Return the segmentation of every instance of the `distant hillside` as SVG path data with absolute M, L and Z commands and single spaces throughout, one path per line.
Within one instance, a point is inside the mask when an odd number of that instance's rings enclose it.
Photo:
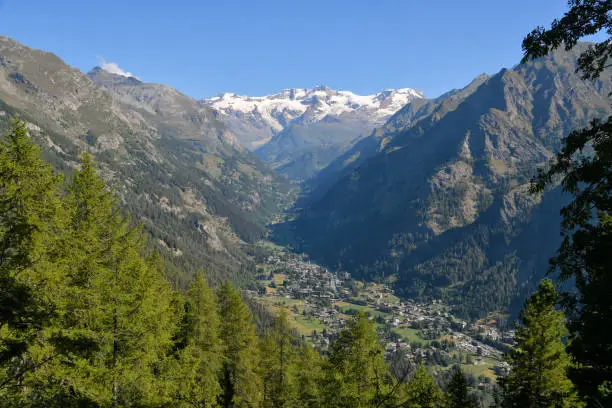
M 68 66 L 55 55 L 26 47 L 6 37 L 0 37 L 0 123 L 4 129 L 10 117 L 16 114 L 28 121 L 32 133 L 46 149 L 46 155 L 56 167 L 69 174 L 76 164 L 77 156 L 84 151 L 92 152 L 100 163 L 104 177 L 112 183 L 121 196 L 123 204 L 154 238 L 152 244 L 161 248 L 162 253 L 187 270 L 206 266 L 208 275 L 215 280 L 229 278 L 243 283 L 251 279 L 250 262 L 240 249 L 241 242 L 257 239 L 264 231 L 264 224 L 279 211 L 284 183 L 249 151 L 239 146 L 231 133 L 211 109 L 167 86 L 144 83 L 134 78 L 114 75 L 96 67 L 88 76 Z
M 612 90 L 609 74 L 596 82 L 585 82 L 575 72 L 577 56 L 582 49 L 579 45 L 573 52 L 560 51 L 550 57 L 503 71 L 490 78 L 480 77 L 472 87 L 443 96 L 441 100 L 406 107 L 369 138 L 369 157 L 345 171 L 339 165 L 340 180 L 313 190 L 319 195 L 306 202 L 297 219 L 278 226 L 275 233 L 324 263 L 346 269 L 362 277 L 372 278 L 398 274 L 398 288 L 404 295 L 420 297 L 438 296 L 454 304 L 465 314 L 481 315 L 490 311 L 511 309 L 546 271 L 547 261 L 559 243 L 559 210 L 565 199 L 556 191 L 535 197 L 528 193 L 529 182 L 537 166 L 546 163 L 560 146 L 562 137 L 574 129 L 586 125 L 591 118 L 608 116 L 611 112 L 608 95 Z

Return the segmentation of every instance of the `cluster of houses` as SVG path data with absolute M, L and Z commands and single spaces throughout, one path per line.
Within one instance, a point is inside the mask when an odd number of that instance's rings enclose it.
M 355 284 L 348 273 L 331 272 L 327 269 L 298 255 L 285 253 L 268 256 L 266 264 L 270 272 L 265 278 L 274 289 L 266 292 L 264 296 L 300 299 L 304 301 L 301 313 L 317 319 L 326 326 L 325 333 L 313 333 L 311 340 L 323 349 L 335 334 L 344 327 L 347 317 L 347 304 L 357 307 L 367 307 L 380 313 L 378 318 L 379 322 L 398 330 L 407 328 L 416 329 L 424 337 L 431 340 L 436 339 L 446 343 L 444 349 L 450 347 L 471 356 L 477 361 L 487 358 L 498 361 L 495 371 L 506 372 L 502 358 L 503 350 L 495 344 L 512 343 L 513 332 L 500 330 L 490 322 L 482 322 L 469 323 L 453 316 L 442 302 L 419 303 L 408 300 L 400 301 L 394 296 L 391 288 L 383 284 L 367 284 L 358 287 L 359 296 L 355 296 Z M 439 347 L 440 341 L 429 341 L 422 345 L 412 344 L 405 340 L 394 337 L 386 339 L 386 349 L 388 353 L 403 351 L 410 359 L 433 354 L 448 356 L 448 352 Z M 272 278 L 276 275 L 283 276 L 282 283 Z M 342 303 L 343 308 L 335 306 Z
M 340 295 L 340 289 L 346 280 L 350 280 L 350 274 L 346 273 L 332 273 L 326 268 L 306 260 L 302 257 L 294 255 L 270 255 L 267 260 L 267 264 L 270 269 L 270 278 L 275 274 L 282 274 L 288 276 L 284 284 L 275 291 L 277 295 L 299 299 L 310 299 L 315 298 L 333 300 L 337 300 Z M 275 292 L 270 292 L 273 296 Z

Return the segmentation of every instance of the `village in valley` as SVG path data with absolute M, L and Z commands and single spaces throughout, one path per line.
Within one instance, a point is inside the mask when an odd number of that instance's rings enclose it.
M 388 355 L 415 362 L 423 362 L 438 369 L 444 370 L 458 364 L 480 382 L 479 386 L 485 387 L 499 375 L 507 374 L 508 368 L 502 357 L 505 350 L 512 344 L 514 331 L 501 328 L 499 322 L 493 318 L 480 320 L 472 323 L 454 316 L 449 307 L 436 300 L 426 303 L 420 303 L 409 300 L 400 300 L 392 291 L 392 282 L 378 283 L 366 283 L 352 279 L 348 272 L 333 272 L 307 259 L 305 255 L 296 254 L 277 247 L 259 256 L 258 275 L 259 290 L 247 291 L 249 296 L 254 297 L 274 313 L 283 308 L 287 310 L 298 333 L 318 350 L 325 351 L 331 340 L 344 326 L 350 317 L 360 311 L 364 311 L 376 322 Z

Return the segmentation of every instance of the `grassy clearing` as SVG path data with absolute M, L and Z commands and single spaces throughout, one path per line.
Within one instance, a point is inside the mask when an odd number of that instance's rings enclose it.
M 492 360 L 486 359 L 480 360 L 480 362 L 476 360 L 476 364 L 468 365 L 462 364 L 461 367 L 464 372 L 469 373 L 477 377 L 482 376 L 487 377 L 496 382 L 497 377 L 493 369 L 495 362 Z
M 360 311 L 363 311 L 370 314 L 371 316 L 387 318 L 389 317 L 389 313 L 380 312 L 369 306 L 365 306 L 347 302 L 341 301 L 333 303 L 335 307 L 336 305 L 342 313 L 346 313 L 348 310 L 353 309 Z
M 313 317 L 306 317 L 299 315 L 293 315 L 293 322 L 295 326 L 299 333 L 307 337 L 310 337 L 313 331 L 322 332 L 327 326 L 318 319 Z
M 263 301 L 269 305 L 278 308 L 279 304 L 284 306 L 290 309 L 295 305 L 301 313 L 304 307 L 304 301 L 299 299 L 288 298 L 284 297 L 276 296 L 269 298 L 264 298 Z
M 305 306 L 303 300 L 279 297 L 275 297 L 271 298 L 262 298 L 262 300 L 269 310 L 274 314 L 278 314 L 283 307 L 287 310 L 291 323 L 298 333 L 307 337 L 311 337 L 313 330 L 320 332 L 327 327 L 318 318 L 312 317 L 306 317 L 301 314 Z M 295 305 L 297 312 L 293 310 Z
M 414 342 L 418 342 L 426 346 L 430 344 L 432 340 L 426 340 L 419 336 L 417 329 L 409 328 L 397 328 L 392 330 L 399 335 L 403 339 L 407 342 L 410 343 Z
M 256 243 L 257 246 L 276 252 L 284 252 L 285 248 L 274 243 L 270 241 L 265 240 L 261 240 Z
M 272 276 L 272 281 L 278 286 L 282 286 L 284 282 L 287 277 L 287 275 L 282 273 L 277 273 Z

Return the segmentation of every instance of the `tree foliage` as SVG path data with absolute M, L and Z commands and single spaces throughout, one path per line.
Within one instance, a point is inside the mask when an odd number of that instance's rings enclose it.
M 370 320 L 365 313 L 360 311 L 349 321 L 347 326 L 330 346 L 329 357 L 326 368 L 326 405 L 340 407 L 361 407 L 376 406 L 384 400 L 390 389 L 390 378 L 389 369 L 384 359 L 384 351 L 379 339 L 374 322 Z
M 398 405 L 402 407 L 419 408 L 436 408 L 443 407 L 446 402 L 445 397 L 441 389 L 435 382 L 433 378 L 428 372 L 424 365 L 419 365 L 414 373 L 413 377 L 409 383 L 404 388 L 402 398 L 402 402 Z
M 559 297 L 551 280 L 543 280 L 537 292 L 528 299 L 520 317 L 520 323 L 515 336 L 516 346 L 509 351 L 506 358 L 511 368 L 511 374 L 502 380 L 505 396 L 505 403 L 507 407 L 541 408 L 556 407 L 578 407 L 582 406 L 578 399 L 572 383 L 567 376 L 570 365 L 570 359 L 565 350 L 565 346 L 562 341 L 568 334 L 565 324 L 565 318 L 562 312 L 554 309 Z
M 246 305 L 243 301 L 239 291 L 229 282 L 225 282 L 217 291 L 219 314 L 221 321 L 220 327 L 221 349 L 223 355 L 220 381 L 222 390 L 220 405 L 225 408 L 232 407 L 243 407 L 256 406 L 262 399 L 262 387 L 261 380 L 257 373 L 259 363 L 258 342 L 251 314 Z
M 25 122 L 15 119 L 6 139 L 0 142 L 0 397 L 18 391 L 38 367 L 50 363 L 56 351 L 48 342 L 51 335 L 51 323 L 58 315 L 56 308 L 62 271 L 54 265 L 60 256 L 59 251 L 60 231 L 62 224 L 62 213 L 59 198 L 60 177 L 40 158 L 41 150 L 30 140 Z
M 564 304 L 568 315 L 571 342 L 569 348 L 578 365 L 572 376 L 582 394 L 590 398 L 590 402 L 596 406 L 612 404 L 612 393 L 609 388 L 612 383 L 612 298 L 608 295 L 612 286 L 611 264 L 609 254 L 612 247 L 612 226 L 610 212 L 612 208 L 611 184 L 612 164 L 612 117 L 604 121 L 593 121 L 588 128 L 572 132 L 564 141 L 563 147 L 549 168 L 541 171 L 534 181 L 533 191 L 541 191 L 561 178 L 562 189 L 573 196 L 573 201 L 562 210 L 562 231 L 564 238 L 556 256 L 551 261 L 552 270 L 558 271 L 561 279 L 575 282 L 577 291 L 566 293 Z M 574 47 L 582 36 L 604 32 L 607 37 L 581 54 L 578 68 L 586 79 L 596 79 L 609 67 L 608 60 L 612 53 L 612 26 L 611 22 L 612 2 L 605 0 L 574 0 L 570 2 L 571 8 L 562 19 L 554 21 L 550 29 L 539 27 L 526 37 L 523 44 L 526 59 L 538 58 L 563 45 L 567 49 Z
M 148 259 L 143 255 L 146 244 L 139 228 L 130 226 L 129 219 L 122 215 L 115 197 L 95 170 L 92 158 L 86 153 L 68 188 L 67 207 L 69 211 L 68 244 L 66 248 L 68 276 L 66 310 L 62 324 L 69 333 L 89 339 L 95 346 L 96 353 L 86 356 L 81 363 L 83 369 L 75 372 L 71 379 L 74 385 L 92 399 L 102 401 L 111 400 L 113 406 L 130 406 L 146 395 L 157 401 L 157 396 L 149 391 L 157 386 L 153 368 L 170 347 L 174 326 L 170 287 L 153 257 Z M 74 362 L 72 356 L 65 364 Z
M 468 383 L 466 378 L 461 369 L 458 367 L 453 370 L 453 374 L 447 386 L 448 404 L 448 408 L 475 408 L 476 404 L 469 394 Z
M 262 362 L 260 369 L 263 382 L 264 392 L 263 407 L 290 407 L 319 406 L 320 398 L 319 386 L 321 379 L 320 362 L 316 353 L 312 348 L 297 341 L 297 334 L 290 324 L 287 309 L 282 309 L 274 320 L 272 328 L 266 333 L 260 343 Z
M 569 0 L 570 9 L 561 19 L 553 21 L 550 28 L 538 27 L 525 37 L 523 43 L 524 61 L 535 58 L 541 57 L 562 46 L 567 50 L 572 49 L 578 42 L 583 37 L 605 31 L 607 35 L 612 35 L 612 17 L 609 13 L 612 9 L 612 3 L 608 0 Z M 608 67 L 607 60 L 612 54 L 612 43 L 609 37 L 604 40 L 592 46 L 579 57 L 578 66 L 585 79 L 595 79 Z
M 218 379 L 218 374 L 221 367 L 221 345 L 219 337 L 219 327 L 220 323 L 217 308 L 216 298 L 203 273 L 199 271 L 187 291 L 180 330 L 175 339 L 175 345 L 176 349 L 173 369 L 168 377 L 174 379 L 172 388 L 180 406 L 208 408 L 217 406 L 217 402 L 221 392 L 221 388 Z

